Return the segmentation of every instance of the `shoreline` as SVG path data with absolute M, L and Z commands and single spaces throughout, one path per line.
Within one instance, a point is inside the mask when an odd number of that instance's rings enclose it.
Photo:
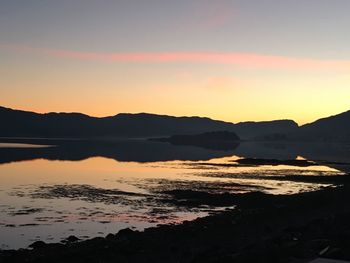
M 49 244 L 40 241 L 33 243 L 33 249 L 8 250 L 0 251 L 0 262 L 145 262 L 308 262 L 320 256 L 333 259 L 350 260 L 350 205 L 345 201 L 350 200 L 350 188 L 345 175 L 344 185 L 336 188 L 327 188 L 322 190 L 292 195 L 273 195 L 256 192 L 245 194 L 207 194 L 195 192 L 186 194 L 195 196 L 197 202 L 226 202 L 236 206 L 235 210 L 222 212 L 177 225 L 164 225 L 146 229 L 141 232 L 128 229 L 121 230 L 116 234 L 109 234 L 104 238 L 95 238 L 83 241 L 79 241 L 71 235 L 66 244 L 59 243 Z M 181 191 L 174 193 L 179 195 L 184 195 Z M 189 203 L 194 202 L 188 198 Z

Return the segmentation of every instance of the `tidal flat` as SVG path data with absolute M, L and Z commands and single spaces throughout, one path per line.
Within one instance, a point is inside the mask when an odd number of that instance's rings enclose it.
M 347 197 L 349 176 L 346 154 L 341 154 L 338 159 L 326 160 L 317 146 L 317 157 L 285 147 L 244 144 L 231 151 L 220 151 L 188 146 L 174 146 L 152 142 L 132 141 L 128 142 L 116 142 L 110 146 L 102 145 L 71 142 L 47 147 L 4 147 L 0 149 L 0 160 L 1 188 L 0 220 L 1 244 L 0 262 L 20 262 L 25 258 L 32 262 L 46 261 L 61 262 L 96 262 L 97 258 L 90 254 L 91 246 L 96 247 L 101 262 L 109 262 L 113 259 L 123 262 L 142 262 L 141 258 L 158 262 L 187 262 L 214 262 L 217 255 L 228 257 L 228 250 L 231 257 L 241 261 L 249 254 L 260 253 L 273 256 L 271 238 L 282 238 L 281 246 L 285 246 L 285 229 L 301 226 L 315 220 L 324 220 L 327 213 L 346 214 L 346 205 L 331 207 L 331 202 Z M 245 246 L 260 246 L 258 234 L 265 240 L 266 251 L 250 250 L 245 255 Z M 292 237 L 297 245 L 293 253 L 305 249 L 311 249 L 309 245 L 302 243 L 298 237 Z M 313 258 L 319 247 L 300 257 L 301 260 Z M 155 146 L 159 152 L 159 157 L 149 155 Z M 312 209 L 310 201 L 317 197 L 320 201 Z M 286 258 L 293 259 L 294 255 L 283 252 Z M 335 241 L 327 235 L 326 243 Z M 185 240 L 192 232 L 191 243 Z M 44 141 L 49 145 L 54 145 L 58 142 Z M 227 247 L 230 242 L 235 245 L 231 250 Z M 330 243 L 325 248 L 330 256 Z M 205 253 L 213 253 L 212 261 Z M 131 244 L 130 251 L 125 251 L 127 244 Z M 149 255 L 150 251 L 155 251 L 154 258 Z M 270 228 L 271 234 L 262 231 Z M 324 235 L 316 232 L 311 235 Z M 320 216 L 315 219 L 309 215 Z M 325 214 L 318 214 L 321 209 Z M 108 248 L 104 254 L 104 247 Z

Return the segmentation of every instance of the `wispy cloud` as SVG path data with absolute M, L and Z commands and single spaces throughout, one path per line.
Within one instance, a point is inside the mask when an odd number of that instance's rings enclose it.
M 117 62 L 140 63 L 177 63 L 179 62 L 194 63 L 221 64 L 234 65 L 250 68 L 271 69 L 284 69 L 307 70 L 327 70 L 350 71 L 350 60 L 337 60 L 317 59 L 299 58 L 284 56 L 279 56 L 251 53 L 219 52 L 141 52 L 109 53 L 83 52 L 59 49 L 34 48 L 26 46 L 14 45 L 0 45 L 0 48 L 13 52 L 28 53 L 76 60 L 95 61 Z

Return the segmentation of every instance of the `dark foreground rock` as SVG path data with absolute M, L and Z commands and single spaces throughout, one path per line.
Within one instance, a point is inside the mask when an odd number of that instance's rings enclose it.
M 52 244 L 38 243 L 30 250 L 4 251 L 0 252 L 0 262 L 52 262 L 199 262 L 307 262 L 317 257 L 327 257 L 337 259 L 350 260 L 350 188 L 345 185 L 338 188 L 328 188 L 321 191 L 288 196 L 276 196 L 260 193 L 226 196 L 223 201 L 237 205 L 236 209 L 178 225 L 166 225 L 148 229 L 143 232 L 134 231 L 129 229 L 123 230 L 116 234 L 110 234 L 105 238 L 95 238 L 90 240 L 78 242 L 68 242 L 64 244 Z M 190 193 L 173 192 L 174 196 L 187 197 Z M 196 194 L 196 200 L 200 199 L 201 195 Z M 202 198 L 208 199 L 208 195 Z

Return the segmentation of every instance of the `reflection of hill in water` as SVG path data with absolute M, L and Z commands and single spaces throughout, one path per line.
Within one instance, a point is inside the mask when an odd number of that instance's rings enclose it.
M 283 160 L 292 160 L 300 156 L 312 161 L 320 162 L 325 162 L 325 165 L 344 171 L 350 172 L 350 166 L 338 163 L 350 163 L 350 146 L 346 144 L 299 143 L 244 142 L 234 149 L 225 151 L 208 149 L 192 146 L 175 146 L 167 143 L 153 142 L 142 140 L 93 141 L 75 140 L 63 140 L 25 139 L 18 140 L 12 139 L 4 140 L 3 138 L 2 142 L 9 142 L 38 144 L 57 145 L 57 146 L 45 148 L 0 148 L 0 163 L 4 163 L 27 160 L 32 160 L 41 158 L 51 160 L 81 160 L 93 157 L 102 157 L 114 159 L 118 161 L 151 162 L 161 161 L 184 160 L 194 161 L 201 160 L 209 160 L 215 158 L 229 157 L 234 155 L 246 158 L 274 159 Z
M 294 159 L 298 156 L 294 151 L 290 151 L 288 147 L 285 145 L 276 143 L 272 143 L 268 142 L 268 143 L 245 142 L 240 144 L 235 151 L 235 155 L 242 157 L 248 158 L 271 159 L 281 159 L 285 160 L 290 159 Z
M 153 162 L 159 161 L 186 160 L 194 161 L 199 160 L 206 160 L 230 156 L 234 155 L 234 151 L 222 151 L 207 149 L 191 146 L 173 146 L 169 144 L 139 140 L 98 141 L 68 140 L 45 140 L 35 139 L 33 140 L 27 139 L 14 142 L 37 144 L 58 145 L 53 147 L 41 148 L 0 148 L 0 163 L 4 163 L 16 161 L 31 160 L 41 158 L 51 160 L 81 160 L 96 156 L 114 159 L 118 161 Z

